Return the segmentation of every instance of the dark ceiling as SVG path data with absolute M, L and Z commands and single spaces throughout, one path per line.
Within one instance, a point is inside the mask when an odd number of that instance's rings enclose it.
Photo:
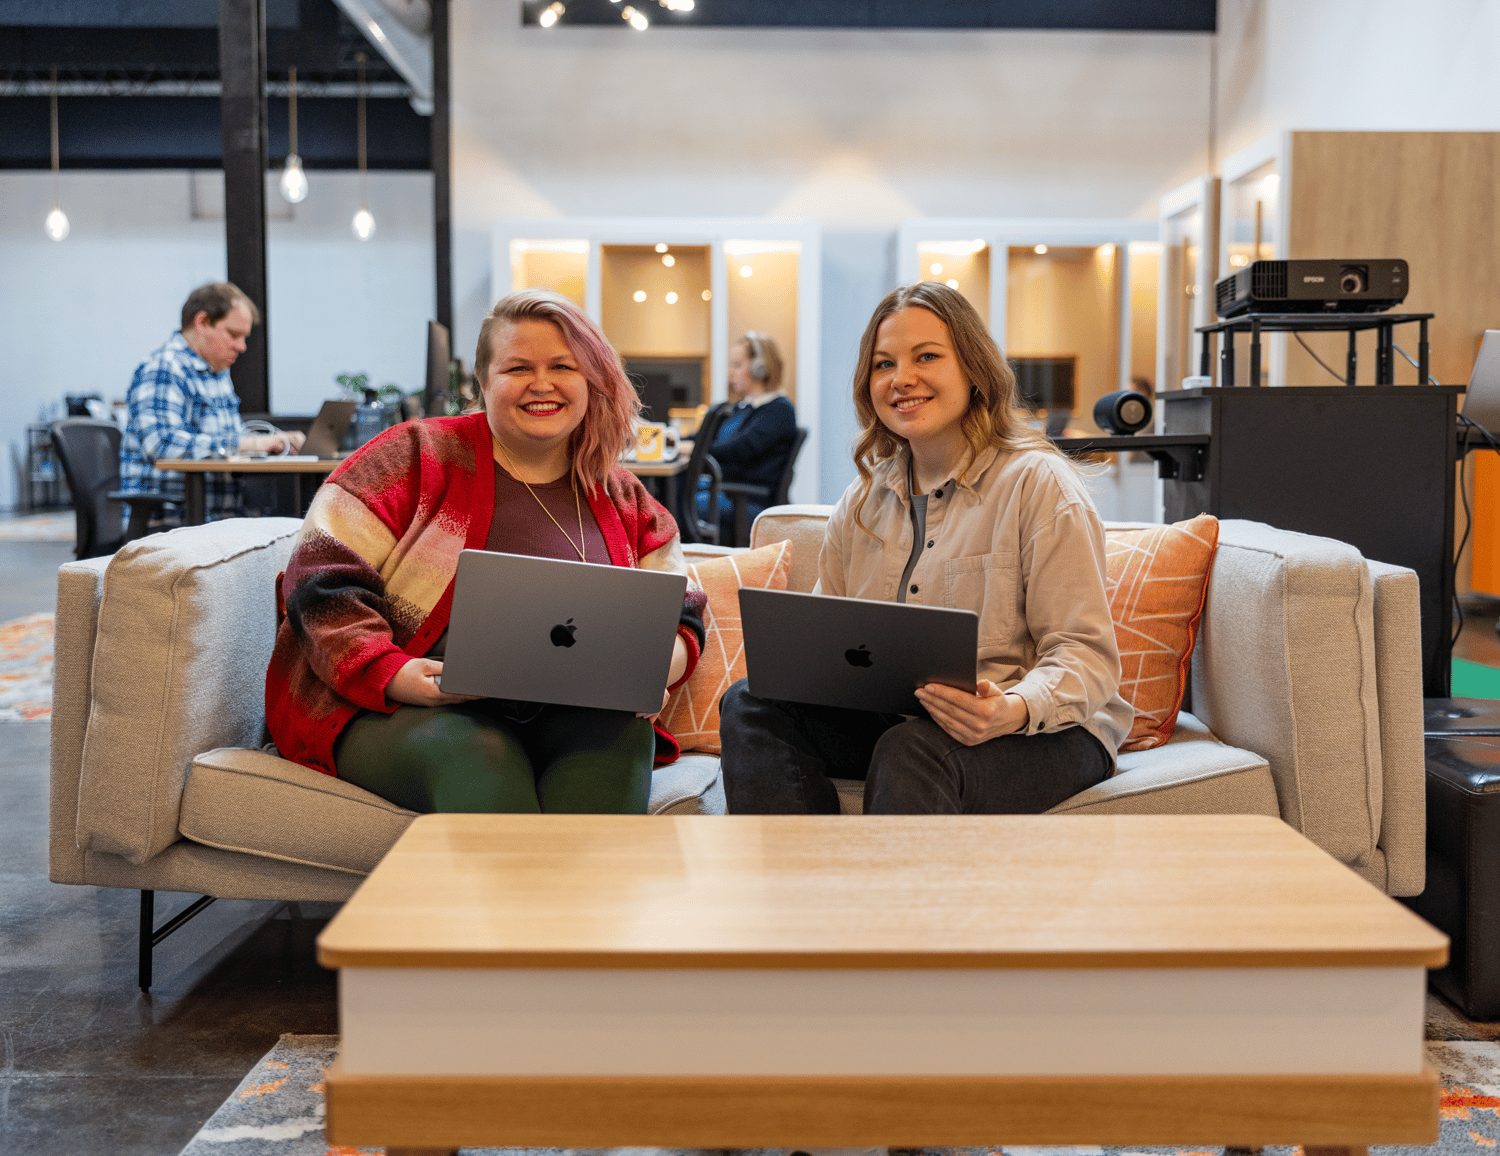
M 65 168 L 215 168 L 222 164 L 222 138 L 217 84 L 219 77 L 218 0 L 153 0 L 152 4 L 119 0 L 0 0 L 0 169 L 50 167 L 49 91 L 54 66 L 58 80 L 60 164 Z M 307 168 L 355 168 L 357 53 L 367 56 L 369 168 L 375 169 L 430 169 L 430 121 L 412 110 L 408 85 L 331 0 L 266 0 L 269 154 L 275 163 L 288 149 L 288 102 L 284 94 L 290 67 L 298 68 L 299 152 Z

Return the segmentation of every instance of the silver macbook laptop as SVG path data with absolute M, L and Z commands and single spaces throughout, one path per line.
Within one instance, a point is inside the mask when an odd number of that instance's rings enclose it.
M 934 681 L 972 692 L 976 689 L 977 614 L 967 611 L 781 591 L 741 588 L 740 599 L 749 691 L 758 697 L 889 713 L 914 714 L 923 712 L 913 692 L 918 687 Z
M 1465 396 L 1462 412 L 1466 418 L 1500 439 L 1500 330 L 1486 330 Z
M 329 459 L 339 457 L 338 447 L 351 422 L 358 404 L 352 400 L 328 400 L 323 403 L 308 432 L 299 456 Z
M 440 683 L 443 692 L 653 714 L 661 710 L 687 579 L 684 574 L 472 550 L 461 551 Z

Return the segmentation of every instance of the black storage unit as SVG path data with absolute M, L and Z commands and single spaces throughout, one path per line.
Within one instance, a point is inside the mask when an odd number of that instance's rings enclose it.
M 1175 522 L 1201 513 L 1260 521 L 1282 528 L 1346 541 L 1370 559 L 1413 568 L 1420 580 L 1424 695 L 1445 698 L 1450 686 L 1454 479 L 1457 401 L 1462 386 L 1349 386 L 1203 388 L 1161 393 L 1166 435 L 1210 435 L 1202 476 L 1192 481 L 1179 476 L 1164 481 L 1166 520 Z

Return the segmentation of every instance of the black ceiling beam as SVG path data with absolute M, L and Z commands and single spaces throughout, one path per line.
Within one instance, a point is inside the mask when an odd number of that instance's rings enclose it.
M 435 319 L 451 331 L 453 327 L 451 200 L 451 136 L 450 57 L 450 0 L 432 0 L 431 42 L 432 46 L 433 112 L 430 118 L 430 152 L 434 197 Z
M 1216 29 L 1217 0 L 697 0 L 691 12 L 671 12 L 652 2 L 638 5 L 654 28 L 692 27 L 1052 30 L 1213 33 Z M 613 26 L 634 34 L 622 18 L 621 5 L 602 0 L 565 0 L 566 10 L 558 24 L 592 24 Z M 522 0 L 521 24 L 535 25 L 548 0 Z
M 223 147 L 220 101 L 212 97 L 59 97 L 60 162 L 63 169 L 211 169 L 222 167 Z M 367 102 L 370 170 L 425 171 L 432 167 L 431 119 L 417 114 L 404 98 L 371 99 Z M 307 97 L 299 96 L 299 147 L 305 168 L 312 170 L 353 170 L 356 166 L 356 101 L 352 98 Z M 50 164 L 49 112 L 47 97 L 0 97 L 0 169 L 47 169 Z M 274 96 L 268 100 L 268 163 L 277 168 L 288 151 L 288 101 Z

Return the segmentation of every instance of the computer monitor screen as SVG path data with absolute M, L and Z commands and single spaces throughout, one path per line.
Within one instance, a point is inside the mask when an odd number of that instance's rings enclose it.
M 1009 359 L 1016 374 L 1018 399 L 1022 407 L 1033 410 L 1042 409 L 1049 411 L 1071 411 L 1075 404 L 1075 372 L 1076 356 L 1018 356 Z
M 424 415 L 429 416 L 441 416 L 447 413 L 446 407 L 451 383 L 451 356 L 449 332 L 447 327 L 436 321 L 429 321 L 427 332 L 427 351 L 426 378 L 423 399 Z
M 642 417 L 646 420 L 667 423 L 670 408 L 697 406 L 705 394 L 703 379 L 706 359 L 695 357 L 626 357 L 625 370 L 640 395 L 643 407 Z

